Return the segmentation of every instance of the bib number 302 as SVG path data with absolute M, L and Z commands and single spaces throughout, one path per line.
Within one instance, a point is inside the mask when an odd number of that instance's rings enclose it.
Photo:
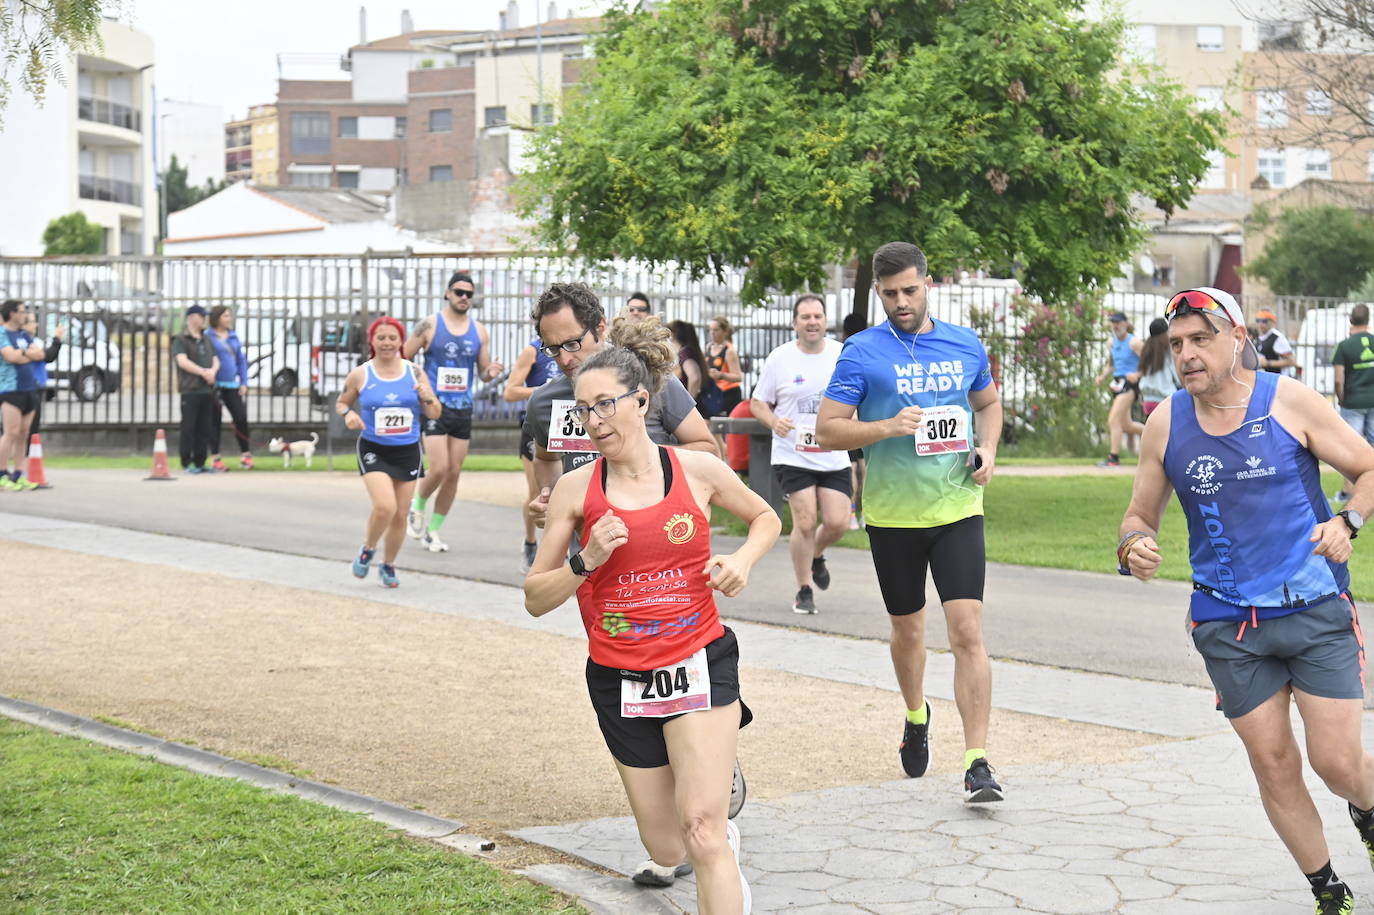
M 705 651 L 703 647 L 684 661 L 648 672 L 646 680 L 622 678 L 622 717 L 666 717 L 710 708 L 710 685 Z
M 970 451 L 968 436 L 968 412 L 962 405 L 941 405 L 922 409 L 921 424 L 914 434 L 916 454 L 923 456 L 946 453 L 961 453 Z

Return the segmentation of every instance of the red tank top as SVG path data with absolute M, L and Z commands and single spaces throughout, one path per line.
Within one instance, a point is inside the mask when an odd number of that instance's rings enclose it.
M 605 458 L 597 458 L 584 501 L 585 532 L 610 509 L 626 523 L 630 537 L 577 591 L 579 606 L 589 640 L 589 657 L 599 665 L 630 670 L 647 670 L 677 663 L 724 634 L 713 593 L 702 570 L 711 555 L 709 524 L 697 503 L 673 448 L 666 448 L 673 479 L 667 495 L 655 505 L 635 510 L 617 508 L 609 504 L 601 481 Z

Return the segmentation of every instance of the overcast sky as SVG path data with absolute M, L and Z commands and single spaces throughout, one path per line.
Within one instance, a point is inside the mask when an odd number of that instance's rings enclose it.
M 157 97 L 219 105 L 226 120 L 245 116 L 249 105 L 275 102 L 279 52 L 291 56 L 290 78 L 348 78 L 338 67 L 337 59 L 360 40 L 359 7 L 366 7 L 368 41 L 401 33 L 401 11 L 409 9 L 415 29 L 496 29 L 504 0 L 265 0 L 243 0 L 214 4 L 196 0 L 123 0 L 121 19 L 153 37 L 157 64 L 155 81 Z M 595 14 L 610 5 L 608 0 L 556 0 L 559 16 Z M 535 24 L 536 0 L 518 0 L 520 26 Z M 546 17 L 549 0 L 538 0 Z

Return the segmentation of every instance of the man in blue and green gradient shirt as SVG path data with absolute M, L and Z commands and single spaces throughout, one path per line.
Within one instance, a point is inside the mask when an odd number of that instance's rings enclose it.
M 874 287 L 889 320 L 847 339 L 818 414 L 817 435 L 822 447 L 835 450 L 864 449 L 867 467 L 863 506 L 874 565 L 892 627 L 890 650 L 907 711 L 899 758 L 908 777 L 920 777 L 927 770 L 930 708 L 923 689 L 926 656 L 924 607 L 926 570 L 930 569 L 946 615 L 949 642 L 955 661 L 955 695 L 965 734 L 965 800 L 971 803 L 1003 800 L 1003 790 L 993 778 L 985 750 L 991 702 L 991 671 L 980 624 L 985 573 L 982 488 L 991 478 L 1002 427 L 1002 409 L 985 348 L 971 329 L 932 319 L 926 301 L 931 282 L 923 252 L 911 243 L 891 242 L 876 250 L 873 260 Z

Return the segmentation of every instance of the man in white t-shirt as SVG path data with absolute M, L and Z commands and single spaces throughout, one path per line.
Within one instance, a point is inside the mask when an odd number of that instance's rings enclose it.
M 771 464 L 792 512 L 790 552 L 799 589 L 793 604 L 794 613 L 816 614 L 813 586 L 825 591 L 831 581 L 822 553 L 847 530 L 851 504 L 852 484 L 848 453 L 824 450 L 816 442 L 816 415 L 843 345 L 827 337 L 824 301 L 814 294 L 804 294 L 794 302 L 794 329 L 797 339 L 775 348 L 768 357 L 752 395 L 753 416 L 773 430 Z

